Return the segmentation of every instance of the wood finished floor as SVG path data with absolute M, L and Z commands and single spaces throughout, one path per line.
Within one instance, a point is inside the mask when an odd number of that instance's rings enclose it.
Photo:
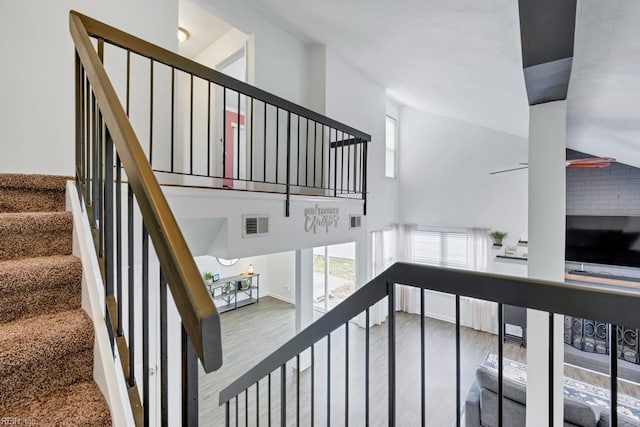
M 223 336 L 224 366 L 218 371 L 207 375 L 200 371 L 200 426 L 224 427 L 224 407 L 218 407 L 218 392 L 284 343 L 294 335 L 294 310 L 293 305 L 266 297 L 257 304 L 221 315 Z M 351 426 L 365 426 L 364 329 L 352 324 L 349 328 L 349 379 L 348 414 L 345 410 L 345 327 L 331 334 L 331 384 L 329 400 L 327 394 L 327 342 L 323 340 L 314 346 L 314 400 L 313 425 L 326 426 L 328 416 L 332 426 L 343 426 L 347 415 Z M 426 408 L 428 426 L 452 426 L 455 422 L 455 327 L 451 323 L 426 318 L 426 365 L 427 369 Z M 397 312 L 396 358 L 397 362 L 397 426 L 420 426 L 420 327 L 419 316 Z M 387 323 L 371 328 L 370 345 L 370 411 L 369 426 L 387 425 Z M 462 327 L 461 332 L 461 405 L 475 376 L 475 370 L 487 352 L 497 353 L 497 336 Z M 248 400 L 249 425 L 256 425 L 256 403 L 259 408 L 260 425 L 268 425 L 268 379 L 263 379 L 259 386 L 259 398 L 256 402 L 256 386 L 238 398 L 238 425 L 245 426 L 245 399 Z M 296 390 L 298 378 L 293 360 L 287 367 L 286 399 L 287 425 L 297 425 Z M 300 426 L 311 426 L 311 368 L 300 373 Z M 285 425 L 280 423 L 280 370 L 271 375 L 271 425 Z M 608 377 L 568 367 L 564 373 L 579 380 L 607 387 Z M 511 343 L 505 343 L 504 356 L 514 360 L 525 361 L 526 350 Z M 619 392 L 639 396 L 640 391 L 637 386 L 621 383 Z M 235 425 L 235 400 L 231 404 L 231 422 Z

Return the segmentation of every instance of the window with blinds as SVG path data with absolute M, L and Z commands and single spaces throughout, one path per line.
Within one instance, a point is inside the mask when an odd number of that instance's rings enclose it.
M 430 231 L 422 230 L 415 232 L 414 261 L 418 263 L 467 269 L 483 269 L 486 265 L 486 261 L 481 260 L 485 255 L 486 251 L 484 247 L 485 243 L 474 238 L 474 236 L 466 232 L 446 231 Z

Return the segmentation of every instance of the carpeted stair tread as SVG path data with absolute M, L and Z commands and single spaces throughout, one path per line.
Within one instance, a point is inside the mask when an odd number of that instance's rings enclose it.
M 15 417 L 32 420 L 32 425 L 43 426 L 81 426 L 94 427 L 111 426 L 111 419 L 109 409 L 97 385 L 92 380 L 71 385 L 49 395 L 39 397 L 33 401 L 21 406 L 10 408 L 4 411 L 0 416 L 6 419 Z
M 94 342 L 93 327 L 91 321 L 82 309 L 78 309 L 39 316 L 8 323 L 0 324 L 0 412 L 11 406 L 24 404 L 37 397 L 52 393 L 77 382 L 91 380 L 93 367 L 93 348 Z
M 50 256 L 18 259 L 14 260 L 0 261 L 0 317 L 0 323 L 5 323 L 23 318 L 61 311 L 80 308 L 81 298 L 82 264 L 76 256 Z
M 73 178 L 61 176 L 41 175 L 0 174 L 0 212 L 30 212 L 61 211 L 65 210 L 66 201 L 65 196 L 65 191 L 66 181 Z
M 78 309 L 43 315 L 31 318 L 18 320 L 10 323 L 0 324 L 0 377 L 21 368 L 25 365 L 45 361 L 51 358 L 62 358 L 80 351 L 93 348 L 93 327 L 90 319 L 82 309 Z
M 70 255 L 72 250 L 72 233 L 73 227 L 72 216 L 71 212 L 48 212 L 44 213 L 0 213 L 0 260 L 16 259 L 30 257 L 58 255 Z

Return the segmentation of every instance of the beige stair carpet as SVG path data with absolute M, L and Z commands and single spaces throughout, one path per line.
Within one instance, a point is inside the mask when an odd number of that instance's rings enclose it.
M 0 174 L 0 420 L 15 420 L 40 426 L 111 426 L 109 407 L 92 378 L 94 335 L 92 323 L 81 307 L 82 266 L 80 260 L 72 255 L 72 215 L 65 210 L 65 183 L 69 178 L 41 175 Z

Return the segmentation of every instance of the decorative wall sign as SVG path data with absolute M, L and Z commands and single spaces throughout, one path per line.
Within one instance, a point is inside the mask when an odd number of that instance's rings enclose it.
M 305 208 L 304 212 L 305 216 L 305 231 L 316 233 L 320 229 L 328 233 L 331 227 L 336 228 L 338 227 L 340 208 L 331 208 L 333 207 L 322 208 L 317 205 L 313 208 Z

